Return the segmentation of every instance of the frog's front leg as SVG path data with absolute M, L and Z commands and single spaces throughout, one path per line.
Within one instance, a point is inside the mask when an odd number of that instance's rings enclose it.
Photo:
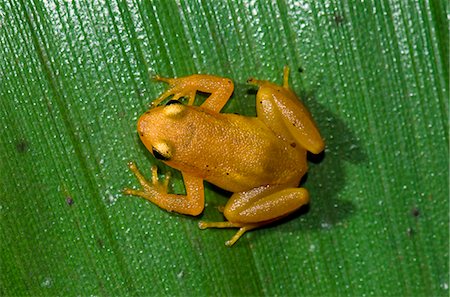
M 309 195 L 306 189 L 302 188 L 291 188 L 284 186 L 262 186 L 246 192 L 235 193 L 230 199 L 224 209 L 224 216 L 229 221 L 223 222 L 200 222 L 198 226 L 202 229 L 209 228 L 240 228 L 238 232 L 231 239 L 225 243 L 228 246 L 233 245 L 245 232 L 265 225 L 282 218 L 296 210 L 309 202 Z
M 193 105 L 195 99 L 195 95 L 197 91 L 211 94 L 201 106 L 204 108 L 214 111 L 219 112 L 229 99 L 234 89 L 233 83 L 230 79 L 209 75 L 201 75 L 197 74 L 184 77 L 176 78 L 165 78 L 158 76 L 154 78 L 169 84 L 169 89 L 152 103 L 155 106 L 161 103 L 165 99 L 173 95 L 173 100 L 177 100 L 183 97 L 188 97 L 188 105 Z
M 141 190 L 129 189 L 124 189 L 123 193 L 127 195 L 132 195 L 144 198 L 164 209 L 168 211 L 172 211 L 183 214 L 194 215 L 194 216 L 199 214 L 203 211 L 204 205 L 204 200 L 203 181 L 202 179 L 183 174 L 186 191 L 186 195 L 168 194 L 167 191 L 169 177 L 167 175 L 163 183 L 159 183 L 156 166 L 152 167 L 152 182 L 148 182 L 132 161 L 128 165 L 130 169 L 134 174 L 143 188 Z

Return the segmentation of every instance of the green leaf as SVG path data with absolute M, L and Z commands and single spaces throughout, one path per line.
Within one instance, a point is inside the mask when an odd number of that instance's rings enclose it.
M 446 1 L 202 1 L 71 1 L 5 0 L 0 5 L 0 172 L 1 260 L 0 295 L 5 296 L 146 296 L 449 296 L 449 131 L 448 26 Z M 328 145 L 323 160 L 312 160 L 305 186 L 311 193 L 311 207 L 281 223 L 245 234 L 232 249 L 223 246 L 236 230 L 198 230 L 196 218 L 166 212 L 145 201 L 120 194 L 123 187 L 138 185 L 126 167 L 127 160 L 135 160 L 149 178 L 151 164 L 159 165 L 161 174 L 172 172 L 172 190 L 184 192 L 181 174 L 155 160 L 140 142 L 135 131 L 136 119 L 166 87 L 152 80 L 152 75 L 179 76 L 204 72 L 234 79 L 236 92 L 223 111 L 255 116 L 254 91 L 244 82 L 251 77 L 280 82 L 284 64 L 292 67 L 291 84 L 311 111 Z M 216 206 L 223 205 L 229 195 L 210 185 L 206 187 L 207 205 L 201 219 L 222 220 Z

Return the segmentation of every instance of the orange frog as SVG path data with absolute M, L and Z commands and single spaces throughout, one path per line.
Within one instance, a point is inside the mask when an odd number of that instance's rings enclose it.
M 246 231 L 263 226 L 286 216 L 309 202 L 309 195 L 306 189 L 298 187 L 301 179 L 307 170 L 306 151 L 318 154 L 324 149 L 324 143 L 310 114 L 288 85 L 289 68 L 285 67 L 282 87 L 264 80 L 249 79 L 248 83 L 260 86 L 256 96 L 257 117 L 248 117 L 240 115 L 219 113 L 230 97 L 234 88 L 232 81 L 228 79 L 209 75 L 194 75 L 178 78 L 155 78 L 169 84 L 169 89 L 153 102 L 154 107 L 142 115 L 138 121 L 137 128 L 140 138 L 148 150 L 158 159 L 181 172 L 184 180 L 186 195 L 171 194 L 167 193 L 168 177 L 161 183 L 158 179 L 156 166 L 152 166 L 152 181 L 147 181 L 132 161 L 128 164 L 142 186 L 141 190 L 125 189 L 124 194 L 138 196 L 146 199 L 166 210 L 196 216 L 204 210 L 204 180 L 233 193 L 222 212 L 227 221 L 221 222 L 199 222 L 199 228 L 239 228 L 238 232 L 226 243 L 227 247 L 233 245 Z M 200 107 L 193 105 L 197 91 L 211 94 Z M 181 104 L 178 100 L 183 97 L 189 98 L 187 105 Z M 174 96 L 163 106 L 157 105 L 170 96 Z

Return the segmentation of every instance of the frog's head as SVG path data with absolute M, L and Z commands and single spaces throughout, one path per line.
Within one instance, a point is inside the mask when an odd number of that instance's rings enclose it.
M 183 147 L 183 137 L 181 137 L 182 118 L 186 111 L 186 106 L 176 100 L 170 100 L 166 105 L 157 107 L 149 110 L 139 118 L 137 128 L 141 140 L 148 150 L 158 159 L 165 161 L 169 161 L 173 159 L 175 154 L 175 148 Z

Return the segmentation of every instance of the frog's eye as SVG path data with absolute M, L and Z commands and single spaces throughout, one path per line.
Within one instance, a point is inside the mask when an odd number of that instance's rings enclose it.
M 180 102 L 177 100 L 170 100 L 165 106 L 163 111 L 166 116 L 176 118 L 181 117 L 184 112 L 186 107 Z
M 166 142 L 160 141 L 162 142 L 155 143 L 152 148 L 152 152 L 155 157 L 156 158 L 163 161 L 167 161 L 171 159 L 173 152 L 173 151 L 170 145 Z

